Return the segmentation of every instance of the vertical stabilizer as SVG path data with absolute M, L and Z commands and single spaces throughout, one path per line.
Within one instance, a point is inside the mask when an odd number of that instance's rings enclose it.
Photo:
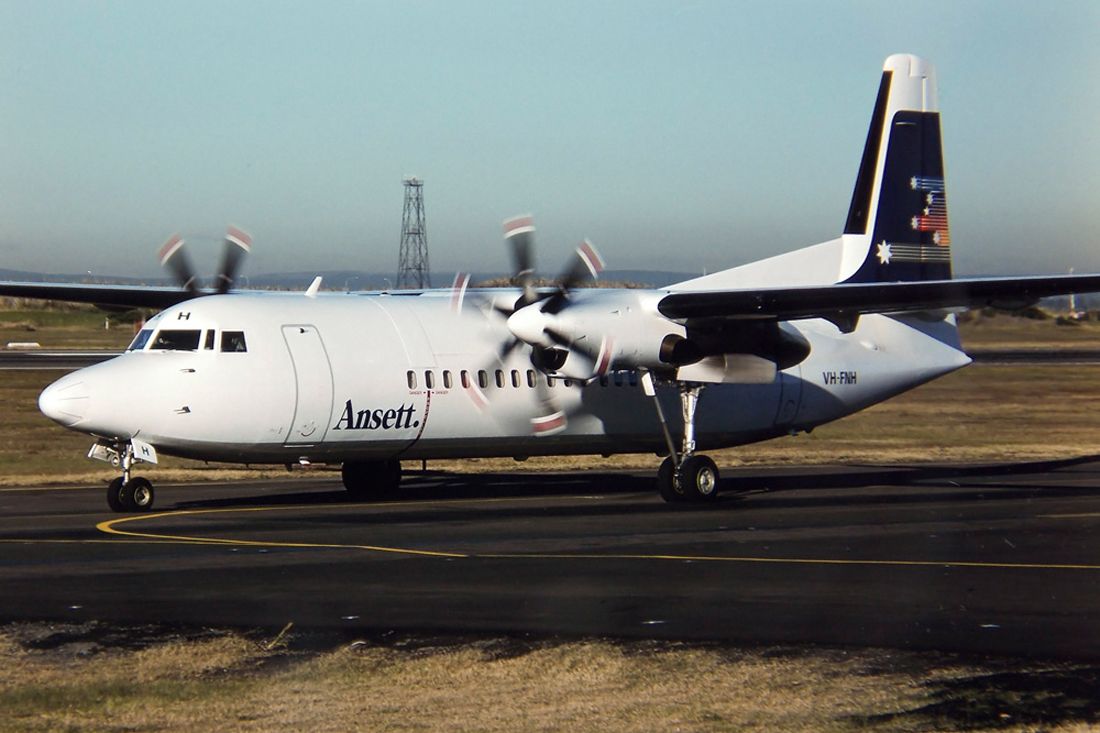
M 840 280 L 846 282 L 876 282 L 951 279 L 951 256 L 935 70 L 931 63 L 912 55 L 898 54 L 887 57 L 843 235 L 843 250 Z

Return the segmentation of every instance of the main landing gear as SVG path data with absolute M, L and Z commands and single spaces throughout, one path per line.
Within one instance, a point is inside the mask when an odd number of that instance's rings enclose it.
M 396 494 L 401 478 L 401 463 L 396 459 L 364 461 L 350 461 L 343 464 L 341 473 L 344 486 L 352 499 L 357 501 L 384 498 Z
M 99 449 L 104 450 L 110 455 L 109 461 L 121 467 L 122 475 L 109 483 L 107 491 L 107 503 L 113 512 L 146 512 L 152 509 L 155 497 L 152 483 L 144 477 L 131 477 L 131 470 L 134 464 L 140 460 L 135 455 L 133 444 L 127 443 L 110 447 L 94 446 L 91 455 Z
M 654 387 L 651 374 L 647 372 L 642 376 L 643 390 L 654 399 L 659 421 L 670 453 L 658 469 L 657 482 L 659 493 L 666 502 L 709 502 L 717 499 L 719 474 L 716 464 L 708 456 L 695 454 L 696 443 L 694 422 L 699 397 L 705 385 L 693 383 L 678 383 L 684 426 L 684 432 L 679 453 L 677 451 Z

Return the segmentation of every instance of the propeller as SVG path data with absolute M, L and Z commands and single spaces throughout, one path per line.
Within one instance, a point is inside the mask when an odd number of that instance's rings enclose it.
M 247 233 L 238 228 L 229 226 L 224 239 L 224 251 L 221 267 L 215 279 L 214 294 L 226 294 L 232 289 L 244 257 L 251 251 L 252 239 Z M 175 234 L 166 241 L 159 251 L 160 264 L 170 271 L 178 284 L 193 298 L 210 293 L 199 288 L 199 282 L 185 249 L 185 241 L 179 234 Z
M 540 437 L 564 430 L 567 424 L 567 413 L 560 406 L 547 380 L 564 365 L 571 351 L 578 352 L 593 363 L 605 365 L 596 373 L 602 376 L 610 362 L 610 343 L 600 346 L 608 354 L 603 358 L 600 348 L 590 354 L 585 344 L 574 344 L 565 334 L 555 331 L 544 334 L 542 321 L 568 307 L 572 291 L 588 280 L 597 278 L 603 269 L 603 262 L 594 246 L 587 240 L 577 247 L 570 262 L 555 281 L 552 289 L 541 292 L 536 288 L 534 241 L 535 226 L 532 215 L 522 215 L 503 221 L 504 239 L 511 252 L 513 263 L 512 282 L 522 290 L 519 296 L 512 304 L 493 299 L 479 303 L 479 309 L 487 315 L 493 313 L 507 319 L 512 338 L 500 344 L 487 371 L 505 362 L 518 347 L 525 344 L 531 347 L 530 362 L 540 377 L 535 380 L 536 399 L 541 408 L 531 422 L 532 432 Z M 450 304 L 453 312 L 460 313 L 464 305 L 470 276 L 465 273 L 457 273 L 452 288 Z M 483 409 L 489 397 L 474 385 L 467 389 L 476 407 Z M 526 332 L 523 328 L 513 328 L 513 319 L 522 313 L 518 320 L 541 321 Z

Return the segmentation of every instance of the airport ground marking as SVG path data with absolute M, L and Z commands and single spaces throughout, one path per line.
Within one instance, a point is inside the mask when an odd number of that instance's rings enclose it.
M 355 549 L 386 553 L 433 557 L 454 558 L 468 557 L 464 554 L 369 545 L 328 543 L 306 543 L 218 538 L 136 532 L 117 529 L 114 525 L 171 516 L 175 517 L 180 516 L 215 513 L 271 511 L 287 507 L 256 507 L 249 508 L 177 511 L 118 518 L 98 523 L 95 528 L 104 533 L 137 538 L 194 544 L 255 547 L 268 547 L 302 549 Z
M 1070 563 L 1023 563 L 947 560 L 907 560 L 824 558 L 800 558 L 740 556 L 619 553 L 464 553 L 357 544 L 290 542 L 161 534 L 118 529 L 116 525 L 160 518 L 192 515 L 279 511 L 303 508 L 302 507 L 256 507 L 186 510 L 144 514 L 107 520 L 96 525 L 96 529 L 104 533 L 165 544 L 179 544 L 307 549 L 347 549 L 416 556 L 453 559 L 546 560 L 584 560 L 663 561 L 715 563 L 770 564 L 837 566 L 872 566 L 1036 570 L 1100 571 L 1100 564 Z M 447 503 L 494 503 L 500 499 L 452 500 Z M 398 506 L 403 503 L 390 503 L 382 506 Z M 358 504 L 345 504 L 340 506 L 363 506 Z

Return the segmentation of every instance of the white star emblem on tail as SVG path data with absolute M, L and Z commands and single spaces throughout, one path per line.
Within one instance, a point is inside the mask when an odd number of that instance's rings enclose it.
M 877 244 L 877 249 L 876 256 L 881 264 L 889 264 L 892 255 L 891 252 L 890 244 L 885 241 Z

